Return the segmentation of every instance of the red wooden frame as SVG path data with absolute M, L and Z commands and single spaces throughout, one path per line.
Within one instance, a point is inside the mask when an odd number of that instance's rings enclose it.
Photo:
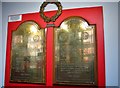
M 23 23 L 25 21 L 32 20 L 36 22 L 40 27 L 45 28 L 46 28 L 46 24 L 40 16 L 40 14 L 38 13 L 33 13 L 29 14 L 23 14 L 22 17 L 22 21 L 14 22 L 8 22 L 8 34 L 7 41 L 6 62 L 5 79 L 5 86 L 36 86 L 36 87 L 39 86 L 43 87 L 44 86 L 53 86 L 53 74 L 52 76 L 53 69 L 52 64 L 53 66 L 53 30 L 55 30 L 51 27 L 52 28 L 48 28 L 46 44 L 47 48 L 45 49 L 47 50 L 46 57 L 46 75 L 46 85 L 35 84 L 31 84 L 15 83 L 11 83 L 9 82 L 10 78 L 10 71 L 11 49 L 12 31 L 17 29 L 21 23 Z M 53 23 L 57 26 L 60 26 L 61 22 L 65 19 L 71 16 L 79 16 L 85 19 L 90 23 L 88 24 L 96 24 L 97 42 L 97 61 L 98 67 L 97 65 L 98 71 L 97 73 L 98 77 L 98 86 L 105 86 L 105 63 L 104 46 L 104 38 L 103 21 L 103 10 L 101 6 L 98 7 L 82 8 L 63 10 L 61 16 Z M 46 14 L 49 16 L 56 12 L 54 11 L 50 11 L 45 13 Z

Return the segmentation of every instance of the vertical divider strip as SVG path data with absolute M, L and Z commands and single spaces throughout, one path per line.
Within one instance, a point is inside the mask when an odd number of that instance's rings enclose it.
M 53 76 L 52 78 L 53 74 L 53 32 L 54 28 L 53 27 L 49 27 L 48 26 L 47 31 L 46 35 L 47 33 L 46 37 L 47 41 L 46 42 L 46 61 L 47 59 L 46 64 L 46 69 L 47 67 L 46 71 L 47 69 L 46 73 L 47 71 L 46 76 L 46 85 L 48 86 L 52 86 L 53 82 L 52 84 L 53 80 L 52 82 L 53 78 L 52 80 Z

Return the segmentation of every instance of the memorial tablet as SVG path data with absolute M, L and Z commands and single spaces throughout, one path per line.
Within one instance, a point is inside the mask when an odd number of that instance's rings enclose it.
M 45 40 L 44 30 L 39 27 L 35 22 L 29 21 L 25 21 L 27 22 L 22 23 L 16 30 L 12 32 L 11 53 L 11 71 L 10 82 L 17 82 L 34 83 L 44 83 L 45 81 Z
M 55 53 L 54 56 L 54 84 L 60 84 L 77 85 L 90 84 L 94 85 L 96 82 L 96 67 L 97 69 L 96 60 L 96 42 L 95 29 L 95 25 L 88 25 L 88 23 L 83 19 L 79 17 L 71 17 L 62 22 L 59 28 L 55 28 L 55 34 L 54 32 L 55 37 L 54 44 L 55 47 L 54 48 Z

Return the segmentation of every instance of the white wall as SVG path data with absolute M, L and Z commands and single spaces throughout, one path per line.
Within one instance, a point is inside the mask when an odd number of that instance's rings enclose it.
M 120 43 L 120 30 L 118 30 L 118 50 L 119 48 L 118 53 L 118 57 L 120 57 L 120 45 L 119 47 Z M 120 1 L 118 7 L 119 5 L 118 10 L 119 13 L 118 14 L 119 19 L 118 17 L 118 29 L 120 29 Z M 119 75 L 119 78 L 118 76 L 119 79 L 118 78 L 119 81 L 118 82 L 119 88 L 120 86 L 120 64 L 118 64 L 118 69 L 119 73 L 118 71 Z M 120 59 L 117 60 L 119 60 L 118 63 L 120 63 Z
M 3 68 L 2 61 L 2 3 L 0 1 L 0 85 L 3 85 L 2 84 L 2 66 Z M 0 87 L 1 87 L 2 86 L 0 86 Z
M 100 2 L 102 3 L 95 2 L 97 3 L 90 2 L 86 3 L 82 2 L 71 2 L 73 3 L 67 2 L 69 3 L 62 2 L 63 9 L 76 8 L 92 7 L 95 6 L 103 6 L 104 16 L 104 29 L 105 45 L 105 58 L 106 74 L 106 85 L 109 86 L 118 86 L 118 3 L 106 3 Z M 2 66 L 4 67 L 3 70 L 5 70 L 6 47 L 7 29 L 8 15 L 22 14 L 29 13 L 37 12 L 39 11 L 39 7 L 41 4 L 40 2 L 32 3 L 19 3 L 7 2 L 2 4 L 3 9 L 2 9 L 3 11 L 2 16 L 3 14 L 2 28 L 3 26 L 2 37 L 2 43 L 3 47 L 2 51 L 3 58 L 3 62 Z M 49 6 L 45 9 L 49 10 L 53 10 L 54 8 L 54 6 Z M 3 86 L 4 85 L 4 81 L 2 81 Z M 5 72 L 3 71 L 2 73 L 4 74 Z M 5 79 L 3 78 L 2 78 L 3 80 Z M 1 58 L 0 61 L 1 63 Z

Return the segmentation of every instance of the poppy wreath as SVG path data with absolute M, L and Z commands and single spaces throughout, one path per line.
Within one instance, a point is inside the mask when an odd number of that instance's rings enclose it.
M 40 15 L 44 20 L 45 22 L 50 23 L 48 22 L 53 22 L 61 15 L 62 11 L 62 6 L 60 2 L 43 2 L 43 3 L 40 8 Z M 55 4 L 58 8 L 58 9 L 55 15 L 50 18 L 45 15 L 44 12 L 44 8 L 49 4 Z

